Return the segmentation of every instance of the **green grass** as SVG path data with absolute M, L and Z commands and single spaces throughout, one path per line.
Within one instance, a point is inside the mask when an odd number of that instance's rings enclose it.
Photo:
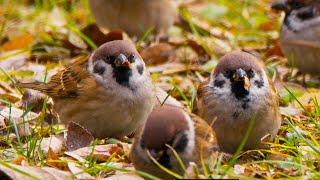
M 169 94 L 185 104 L 190 111 L 194 108 L 194 102 L 196 98 L 196 88 L 199 83 L 199 77 L 209 77 L 208 71 L 214 68 L 223 51 L 227 49 L 247 49 L 255 51 L 262 55 L 269 77 L 273 80 L 277 80 L 277 67 L 288 68 L 289 74 L 283 81 L 298 84 L 300 76 L 294 75 L 292 67 L 287 67 L 283 57 L 270 57 L 264 56 L 277 41 L 280 20 L 278 15 L 269 11 L 271 0 L 249 0 L 241 1 L 221 0 L 207 1 L 203 6 L 193 8 L 181 9 L 180 13 L 189 24 L 191 32 L 187 32 L 182 29 L 173 38 L 177 36 L 185 41 L 191 39 L 197 42 L 206 52 L 210 57 L 203 62 L 192 63 L 192 59 L 185 55 L 177 61 L 187 66 L 192 65 L 199 65 L 200 70 L 183 72 L 167 75 L 153 74 L 156 78 L 155 82 L 164 83 L 170 86 Z M 320 93 L 319 83 L 314 90 L 309 88 L 305 91 L 297 91 L 284 87 L 281 91 L 283 105 L 294 106 L 304 112 L 296 116 L 283 116 L 281 128 L 270 149 L 264 150 L 241 151 L 246 138 L 237 152 L 230 158 L 222 154 L 218 154 L 202 161 L 195 169 L 196 173 L 199 177 L 212 178 L 219 178 L 223 177 L 247 179 L 257 178 L 320 179 L 320 107 L 318 98 L 312 97 L 309 103 L 303 102 L 299 99 L 311 90 Z M 45 82 L 49 79 L 48 75 L 64 64 L 68 63 L 68 59 L 76 57 L 83 53 L 89 53 L 90 51 L 82 49 L 78 52 L 71 50 L 64 46 L 64 42 L 71 32 L 83 40 L 92 50 L 98 46 L 80 30 L 93 21 L 88 10 L 88 0 L 77 0 L 73 1 L 65 0 L 35 0 L 33 4 L 20 0 L 0 0 L 0 49 L 7 40 L 21 34 L 31 34 L 34 38 L 32 43 L 23 49 L 18 49 L 8 54 L 0 54 L 0 63 L 6 63 L 23 53 L 47 55 L 48 63 L 37 63 L 45 67 L 46 72 L 42 72 Z M 0 164 L 16 172 L 23 174 L 32 179 L 38 179 L 28 172 L 22 171 L 10 165 L 14 159 L 20 156 L 26 158 L 29 165 L 36 167 L 47 166 L 45 153 L 41 149 L 39 144 L 42 140 L 50 135 L 59 134 L 65 130 L 56 125 L 49 125 L 44 121 L 51 109 L 47 98 L 40 108 L 41 110 L 39 118 L 31 120 L 24 117 L 28 112 L 33 112 L 33 107 L 24 108 L 23 122 L 8 124 L 6 128 L 0 130 Z M 99 176 L 106 172 L 117 171 L 135 173 L 148 179 L 159 179 L 155 176 L 143 172 L 115 166 L 115 162 L 130 164 L 127 160 L 128 153 L 123 157 L 111 156 L 105 164 L 98 162 L 90 156 L 84 162 L 68 159 L 60 160 L 66 162 L 75 162 L 86 172 L 93 176 Z M 9 69 L 0 68 L 0 81 L 14 89 L 14 94 L 21 98 L 23 91 L 15 86 L 18 80 L 32 80 L 39 75 L 20 67 Z M 49 16 L 54 8 L 59 8 L 63 14 L 67 24 L 58 27 L 53 25 Z M 140 50 L 149 44 L 151 29 L 135 43 Z M 27 123 L 31 124 L 32 129 L 31 134 L 22 138 L 18 132 L 18 127 Z M 18 104 L 7 99 L 0 99 L 0 107 L 21 108 Z M 189 79 L 195 86 L 188 88 L 184 88 L 179 79 Z M 163 169 L 177 178 L 181 178 L 184 174 L 176 174 L 158 164 Z M 52 55 L 60 55 L 65 58 L 58 61 L 52 61 Z M 239 174 L 234 170 L 241 165 L 246 171 Z M 24 67 L 36 64 L 27 58 Z M 10 133 L 14 133 L 17 139 L 10 139 Z M 180 161 L 183 170 L 189 168 Z M 63 152 L 58 156 L 66 158 Z M 113 143 L 110 139 L 107 143 Z M 98 145 L 96 141 L 93 146 Z

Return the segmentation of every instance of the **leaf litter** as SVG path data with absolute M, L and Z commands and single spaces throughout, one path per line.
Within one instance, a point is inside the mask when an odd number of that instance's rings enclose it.
M 319 81 L 318 77 L 307 76 L 307 87 L 300 86 L 303 78 L 297 70 L 287 66 L 279 45 L 278 37 L 279 23 L 279 14 L 269 11 L 271 0 L 245 1 L 221 1 L 191 0 L 184 2 L 180 12 L 180 19 L 170 31 L 166 39 L 159 41 L 151 37 L 139 42 L 139 51 L 146 62 L 154 82 L 162 88 L 157 90 L 159 105 L 166 103 L 179 106 L 192 106 L 194 90 L 205 79 L 218 63 L 217 59 L 230 50 L 244 50 L 260 56 L 266 66 L 269 77 L 274 80 L 281 99 L 282 126 L 274 142 L 269 150 L 263 150 L 244 152 L 239 155 L 237 163 L 226 172 L 227 162 L 222 155 L 214 156 L 208 168 L 208 174 L 199 174 L 197 165 L 191 164 L 187 169 L 188 177 L 199 178 L 241 178 L 245 177 L 260 178 L 320 178 L 319 154 L 313 149 L 319 149 L 320 131 Z M 51 122 L 57 118 L 45 96 L 34 92 L 27 91 L 23 94 L 14 86 L 17 81 L 47 81 L 63 65 L 80 56 L 89 54 L 96 47 L 108 41 L 119 39 L 131 39 L 121 30 L 106 34 L 89 20 L 89 12 L 85 2 L 62 1 L 46 4 L 34 4 L 26 1 L 20 4 L 14 2 L 9 6 L 6 0 L 4 6 L 0 6 L 0 13 L 4 15 L 0 22 L 1 27 L 0 56 L 0 129 L 1 133 L 0 164 L 1 174 L 16 179 L 26 178 L 35 179 L 66 179 L 73 178 L 86 179 L 101 178 L 120 179 L 125 178 L 140 179 L 136 176 L 124 172 L 132 172 L 133 168 L 128 159 L 130 142 L 107 140 L 95 140 L 87 130 L 76 124 L 71 124 L 67 127 Z M 40 126 L 39 122 L 44 115 L 51 123 L 45 123 Z M 45 111 L 41 111 L 44 103 L 47 103 Z

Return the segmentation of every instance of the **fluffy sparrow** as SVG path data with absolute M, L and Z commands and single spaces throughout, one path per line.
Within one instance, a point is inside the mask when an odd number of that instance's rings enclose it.
M 213 128 L 216 134 L 220 150 L 230 153 L 234 153 L 242 141 L 247 131 L 250 121 L 254 121 L 253 128 L 248 138 L 244 149 L 252 149 L 260 147 L 262 138 L 269 136 L 272 140 L 277 133 L 281 123 L 279 108 L 279 99 L 272 84 L 268 79 L 263 67 L 255 57 L 245 52 L 236 51 L 227 54 L 221 58 L 220 62 L 210 76 L 210 78 L 199 86 L 198 95 L 198 109 L 201 116 L 210 123 L 215 119 L 213 123 Z
M 316 0 L 281 0 L 283 1 L 276 2 L 272 4 L 272 8 L 276 10 L 280 10 L 285 12 L 285 16 L 283 22 L 280 34 L 280 42 L 281 48 L 284 54 L 287 58 L 290 65 L 295 66 L 302 72 L 307 73 L 316 74 L 320 74 L 320 65 L 319 61 L 320 53 L 320 1 Z
M 80 59 L 69 65 L 52 77 L 49 83 L 21 83 L 19 86 L 40 91 L 52 97 L 54 102 L 54 108 L 58 114 L 62 123 L 67 124 L 72 121 L 76 122 L 86 128 L 96 137 L 102 138 L 109 137 L 120 137 L 130 134 L 143 124 L 147 118 L 153 107 L 154 101 L 153 86 L 148 72 L 142 59 L 131 42 L 123 40 L 116 40 L 104 44 L 94 51 L 90 57 Z
M 154 28 L 154 31 L 158 33 L 158 32 L 163 33 L 172 25 L 176 16 L 176 10 L 172 0 L 89 0 L 91 11 L 99 27 L 103 29 L 107 29 L 111 30 L 116 29 L 121 29 L 128 33 L 131 36 L 141 36 L 146 33 L 149 29 Z
M 142 171 L 147 172 L 163 179 L 173 179 L 173 177 L 161 169 L 151 160 L 150 155 L 163 166 L 176 173 L 180 174 L 184 173 L 181 166 L 178 162 L 176 157 L 171 149 L 167 145 L 171 146 L 177 153 L 186 166 L 191 161 L 199 163 L 201 157 L 207 157 L 217 146 L 214 132 L 213 132 L 211 127 L 204 121 L 195 115 L 185 112 L 182 108 L 166 104 L 166 105 L 156 107 L 149 116 L 141 132 L 135 138 L 130 154 L 130 156 L 135 168 Z

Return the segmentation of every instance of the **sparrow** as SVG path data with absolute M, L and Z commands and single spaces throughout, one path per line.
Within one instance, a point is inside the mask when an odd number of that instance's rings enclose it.
M 33 83 L 19 83 L 18 86 L 25 88 L 34 89 L 46 94 L 52 98 L 54 102 L 53 107 L 58 114 L 61 122 L 66 125 L 72 121 L 78 123 L 91 132 L 93 136 L 98 138 L 115 137 L 122 137 L 131 133 L 143 125 L 149 114 L 152 110 L 154 102 L 154 89 L 150 77 L 143 60 L 131 42 L 124 40 L 116 40 L 104 44 L 98 48 L 89 57 L 81 58 L 70 64 L 53 76 L 48 83 L 35 82 Z
M 193 114 L 186 112 L 183 108 L 167 104 L 164 105 L 155 107 L 149 116 L 142 130 L 135 138 L 129 156 L 135 168 L 138 170 L 152 174 L 163 179 L 174 179 L 174 177 L 168 174 L 152 161 L 155 160 L 163 166 L 173 172 L 182 175 L 184 171 L 171 148 L 173 148 L 186 166 L 190 162 L 195 162 L 200 163 L 201 156 L 205 159 L 214 151 L 218 150 L 215 135 L 211 128 L 204 120 Z M 153 160 L 149 157 L 152 156 Z
M 316 0 L 282 0 L 272 4 L 272 9 L 283 11 L 285 15 L 281 29 L 280 36 L 280 46 L 282 51 L 287 58 L 290 65 L 298 68 L 301 72 L 305 73 L 316 74 L 320 74 L 320 60 L 319 62 L 320 52 L 320 1 Z
M 144 35 L 147 31 L 153 29 L 153 32 L 158 33 L 165 33 L 168 29 L 173 24 L 176 17 L 176 9 L 174 4 L 172 0 L 89 0 L 91 12 L 97 24 L 102 30 L 106 30 L 121 29 L 128 33 L 131 36 L 136 36 L 140 37 Z
M 281 119 L 279 109 L 279 98 L 273 85 L 268 79 L 263 67 L 256 57 L 248 53 L 239 51 L 236 51 L 225 54 L 220 60 L 218 64 L 207 80 L 199 85 L 197 99 L 197 103 L 199 115 L 209 123 L 213 123 L 213 128 L 216 134 L 220 150 L 229 153 L 235 153 L 249 128 L 250 121 L 254 123 L 243 150 L 260 148 L 262 145 L 261 141 L 274 138 L 278 131 L 281 123 Z

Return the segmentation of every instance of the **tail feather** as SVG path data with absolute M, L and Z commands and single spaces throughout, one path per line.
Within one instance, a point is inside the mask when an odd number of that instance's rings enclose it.
M 38 82 L 35 82 L 31 83 L 17 83 L 17 86 L 23 88 L 31 89 L 39 91 L 45 93 L 47 89 L 46 87 L 45 89 L 45 83 Z

